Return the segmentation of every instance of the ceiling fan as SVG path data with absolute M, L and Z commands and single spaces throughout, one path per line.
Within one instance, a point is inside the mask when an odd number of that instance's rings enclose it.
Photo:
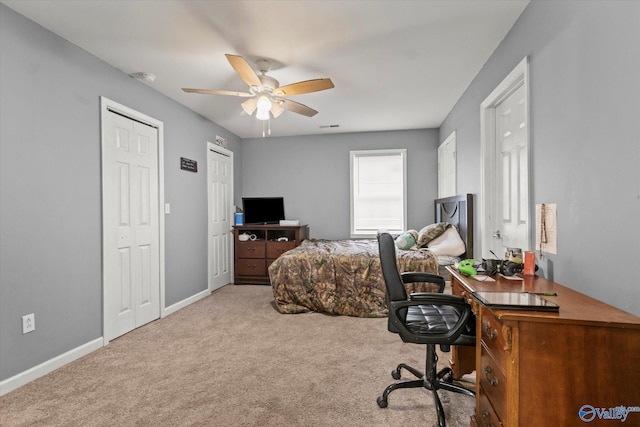
M 249 115 L 256 111 L 256 118 L 260 120 L 268 120 L 271 116 L 275 118 L 279 116 L 286 110 L 309 117 L 313 116 L 319 112 L 298 102 L 296 102 L 283 97 L 287 96 L 303 94 L 334 88 L 334 83 L 328 78 L 307 80 L 283 86 L 279 86 L 278 80 L 265 74 L 271 69 L 271 62 L 265 59 L 258 60 L 256 64 L 260 72 L 258 76 L 243 57 L 237 55 L 225 54 L 226 58 L 237 73 L 249 87 L 249 92 L 241 92 L 221 90 L 183 88 L 183 92 L 192 93 L 223 95 L 249 98 L 241 104 L 243 110 Z

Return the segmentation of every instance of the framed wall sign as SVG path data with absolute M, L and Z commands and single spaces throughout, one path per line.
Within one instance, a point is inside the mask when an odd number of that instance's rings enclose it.
M 197 173 L 198 169 L 197 168 L 197 161 L 181 157 L 180 160 L 180 167 L 183 171 L 184 170 Z

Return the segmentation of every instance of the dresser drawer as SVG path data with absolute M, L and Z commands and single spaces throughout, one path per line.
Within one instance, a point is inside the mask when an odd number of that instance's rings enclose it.
M 511 344 L 511 329 L 506 327 L 494 316 L 492 312 L 485 307 L 481 307 L 481 337 L 482 341 L 496 360 L 498 366 L 502 368 L 508 364 L 508 354 Z
M 267 258 L 272 259 L 277 259 L 281 255 L 286 252 L 296 247 L 296 241 L 285 241 L 283 242 L 267 242 Z
M 248 258 L 246 259 L 237 259 L 236 264 L 236 270 L 235 274 L 241 276 L 263 276 L 267 274 L 266 259 L 254 259 Z
M 502 419 L 506 416 L 506 388 L 507 390 L 506 378 L 502 370 L 489 352 L 488 354 L 486 347 L 482 344 L 481 353 L 481 364 L 478 374 L 481 388 L 488 397 L 490 402 L 499 418 Z
M 499 427 L 503 426 L 493 407 L 487 397 L 485 390 L 480 386 L 480 392 L 478 396 L 478 400 L 476 418 L 476 422 L 478 426 L 485 427 Z
M 235 246 L 236 253 L 236 257 L 241 258 L 265 258 L 265 250 L 266 246 L 264 241 L 249 241 L 245 242 L 237 242 Z

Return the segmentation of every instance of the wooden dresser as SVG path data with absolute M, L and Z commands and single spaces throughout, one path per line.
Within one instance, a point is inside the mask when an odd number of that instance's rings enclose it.
M 453 348 L 452 355 L 454 376 L 458 377 L 476 368 L 476 411 L 471 417 L 470 426 L 491 426 L 520 427 L 640 425 L 640 318 L 553 282 L 536 276 L 517 281 L 500 278 L 493 282 L 482 282 L 463 275 L 448 266 L 451 276 L 453 294 L 464 296 L 470 302 L 477 317 L 477 344 L 473 355 L 475 363 L 469 360 L 470 353 L 462 352 L 463 348 Z M 477 301 L 469 294 L 476 291 L 489 291 L 557 293 L 557 296 L 542 296 L 560 305 L 559 312 L 490 309 Z M 621 423 L 623 415 L 627 421 Z
M 268 266 L 283 253 L 298 246 L 304 240 L 308 238 L 309 232 L 309 225 L 291 226 L 267 225 L 243 225 L 234 227 L 234 284 L 270 284 L 268 273 Z M 251 240 L 240 240 L 240 235 L 251 236 Z

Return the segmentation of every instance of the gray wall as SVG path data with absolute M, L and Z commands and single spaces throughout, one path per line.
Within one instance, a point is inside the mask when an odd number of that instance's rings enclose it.
M 640 315 L 640 287 L 633 271 L 640 248 L 640 229 L 634 226 L 640 216 L 640 119 L 640 90 L 636 72 L 640 67 L 640 3 L 636 2 L 532 2 L 438 131 L 425 130 L 246 140 L 241 142 L 236 136 L 188 110 L 8 9 L 0 4 L 0 381 L 101 336 L 102 306 L 99 96 L 104 96 L 165 122 L 165 198 L 172 206 L 172 214 L 166 217 L 166 305 L 171 305 L 206 289 L 206 175 L 205 142 L 219 135 L 228 138 L 235 155 L 235 203 L 243 196 L 284 195 L 288 217 L 310 223 L 312 238 L 347 238 L 349 233 L 348 150 L 407 147 L 409 155 L 409 227 L 417 228 L 433 220 L 432 201 L 436 196 L 437 143 L 457 129 L 459 193 L 480 193 L 479 104 L 526 54 L 531 58 L 533 202 L 558 203 L 559 253 L 543 262 L 543 271 L 554 280 Z M 35 311 L 37 331 L 23 336 L 20 331 L 20 316 Z M 179 171 L 179 157 L 195 158 L 202 167 L 198 175 Z
M 288 219 L 299 219 L 302 224 L 309 224 L 311 237 L 329 239 L 349 239 L 350 210 L 349 167 L 349 150 L 407 148 L 408 206 L 408 228 L 418 228 L 433 222 L 433 201 L 437 196 L 437 146 L 438 130 L 432 129 L 382 132 L 352 133 L 321 136 L 314 136 L 256 139 L 243 140 L 242 170 L 243 174 L 243 196 L 250 197 L 273 196 L 283 196 L 285 200 L 285 213 Z
M 214 141 L 216 134 L 227 138 L 237 160 L 241 160 L 239 138 L 12 11 L 0 4 L 0 352 L 0 380 L 4 380 L 85 343 L 102 336 L 100 121 L 99 97 L 104 96 L 165 122 L 165 197 L 172 205 L 172 214 L 166 217 L 166 305 L 170 306 L 207 288 L 206 187 L 206 140 Z M 196 174 L 179 171 L 180 156 L 198 160 L 201 172 Z M 21 315 L 36 313 L 36 332 L 21 334 Z M 236 190 L 240 193 L 243 178 L 236 170 Z
M 480 194 L 480 104 L 524 56 L 530 56 L 532 175 L 532 199 L 534 203 L 558 203 L 558 254 L 546 256 L 541 264 L 546 275 L 556 281 L 640 316 L 640 280 L 635 272 L 640 252 L 640 229 L 637 225 L 640 215 L 640 78 L 640 1 L 558 2 L 533 1 L 528 7 L 441 126 L 440 141 L 456 129 L 458 154 L 458 191 Z M 476 228 L 476 242 L 480 238 Z

